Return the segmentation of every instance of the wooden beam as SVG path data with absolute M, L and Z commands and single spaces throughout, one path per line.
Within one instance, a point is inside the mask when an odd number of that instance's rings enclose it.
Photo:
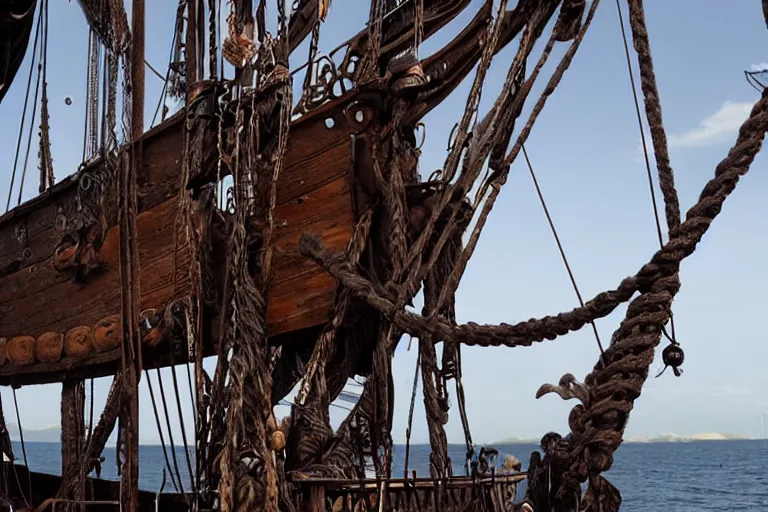
M 85 437 L 84 409 L 85 405 L 85 388 L 83 379 L 66 379 L 62 384 L 61 407 L 61 437 L 62 475 L 77 474 L 83 452 Z M 63 488 L 59 490 L 59 497 L 69 499 L 81 500 L 85 499 L 85 482 L 76 477 L 71 481 L 62 481 Z
M 145 79 L 145 0 L 132 0 L 132 57 L 131 68 L 132 90 L 131 140 L 137 140 L 143 132 L 144 128 Z

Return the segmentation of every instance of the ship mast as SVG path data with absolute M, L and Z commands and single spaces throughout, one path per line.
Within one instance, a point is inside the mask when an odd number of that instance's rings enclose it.
M 144 126 L 144 103 L 145 97 L 144 93 L 145 81 L 145 0 L 132 0 L 132 24 L 131 28 L 132 38 L 131 66 L 132 94 L 131 135 L 132 140 L 137 140 L 143 132 Z

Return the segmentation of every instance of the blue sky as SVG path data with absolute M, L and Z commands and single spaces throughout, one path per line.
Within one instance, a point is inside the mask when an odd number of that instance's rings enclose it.
M 526 146 L 583 296 L 587 298 L 612 287 L 647 261 L 658 246 L 615 2 L 604 0 L 570 70 L 544 110 Z M 759 436 L 761 412 L 768 412 L 766 364 L 768 344 L 760 322 L 768 307 L 765 296 L 768 219 L 766 160 L 760 155 L 694 254 L 681 267 L 682 288 L 674 304 L 677 334 L 687 356 L 682 379 L 669 374 L 649 380 L 631 418 L 627 434 L 652 435 L 667 432 L 682 434 L 713 431 Z M 742 71 L 767 60 L 765 26 L 759 1 L 730 2 L 726 10 L 720 0 L 647 0 L 647 19 L 673 166 L 683 211 L 692 205 L 720 159 L 726 154 L 758 93 L 745 82 Z M 485 323 L 514 322 L 574 308 L 577 302 L 525 167 L 515 164 L 457 294 L 458 320 Z M 506 437 L 537 437 L 550 430 L 567 431 L 567 415 L 571 405 L 551 396 L 535 401 L 534 392 L 543 382 L 555 382 L 567 371 L 582 379 L 596 361 L 599 352 L 590 329 L 528 348 L 464 349 L 464 379 L 471 427 L 476 441 L 489 442 Z M 55 1 L 51 2 L 49 88 L 54 164 L 58 179 L 75 171 L 81 155 L 87 36 L 85 24 L 78 3 Z M 464 83 L 441 107 L 429 115 L 421 172 L 425 178 L 444 161 L 449 133 L 463 107 L 470 84 Z M 0 180 L 7 189 L 28 71 L 27 60 L 0 108 Z M 175 1 L 148 1 L 147 60 L 162 71 L 168 60 Z M 38 428 L 59 422 L 59 385 L 19 389 L 21 417 L 25 428 Z M 321 48 L 330 49 L 364 25 L 367 15 L 367 2 L 336 0 L 321 38 Z M 404 440 L 416 352 L 402 343 L 393 362 L 396 390 L 395 442 Z M 487 109 L 498 92 L 516 44 L 499 56 L 488 77 L 481 108 Z M 423 46 L 424 54 L 439 48 L 470 19 L 481 2 L 475 0 L 466 12 Z M 141 439 L 158 439 L 145 386 L 142 382 Z M 148 71 L 147 122 L 151 119 L 162 83 Z M 626 309 L 622 308 L 596 324 L 606 343 Z M 414 420 L 414 443 L 428 440 L 420 394 Z M 560 44 L 531 96 L 535 98 L 567 46 Z M 33 147 L 24 198 L 36 192 L 36 151 Z M 450 442 L 463 441 L 458 414 L 452 414 L 447 429 Z M 109 381 L 97 382 L 97 409 L 104 403 Z M 294 68 L 306 60 L 306 43 L 291 58 Z M 10 390 L 1 390 L 8 420 L 12 422 Z M 340 421 L 343 411 L 333 410 L 333 421 Z M 651 370 L 653 376 L 661 367 L 658 359 Z

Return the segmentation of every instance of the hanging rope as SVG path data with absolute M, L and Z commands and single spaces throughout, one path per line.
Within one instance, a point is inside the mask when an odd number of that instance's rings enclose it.
M 633 16 L 631 23 L 635 45 L 641 72 L 641 80 L 646 106 L 646 115 L 650 125 L 660 185 L 664 196 L 668 230 L 678 227 L 680 223 L 679 203 L 674 184 L 674 178 L 668 154 L 666 135 L 661 118 L 661 107 L 655 80 L 648 39 L 641 2 L 637 13 L 630 0 L 630 16 Z M 640 133 L 656 228 L 660 247 L 663 247 L 663 238 L 648 150 L 640 109 L 621 6 L 619 0 L 616 0 L 618 19 L 620 25 L 627 66 Z M 677 345 L 674 316 L 670 316 L 671 342 Z
M 172 428 L 169 415 L 169 411 L 164 390 L 162 376 L 159 368 L 156 368 L 156 374 L 158 381 L 159 390 L 168 433 L 169 442 L 172 455 L 173 464 L 177 482 L 181 493 L 184 493 L 183 481 L 180 473 L 179 466 L 176 454 L 176 449 L 173 437 Z M 150 381 L 148 379 L 148 385 L 150 385 Z
M 193 471 L 190 456 L 190 452 L 186 434 L 185 423 L 181 404 L 181 400 L 178 385 L 177 375 L 175 370 L 175 366 L 171 366 L 171 372 L 175 398 L 181 432 L 185 458 L 190 479 L 190 484 L 193 494 L 196 494 L 195 477 L 195 472 Z
M 534 171 L 526 150 L 523 144 L 521 149 L 538 196 L 549 225 L 570 280 L 576 294 L 581 307 L 584 307 L 584 302 L 567 258 L 563 247 L 543 196 Z M 595 322 L 590 322 L 593 329 L 596 341 L 600 351 L 600 359 L 603 365 L 604 350 Z
M 339 256 L 328 252 L 319 240 L 307 235 L 301 236 L 300 247 L 302 254 L 312 258 L 355 294 L 361 297 L 392 320 L 404 331 L 414 336 L 429 335 L 444 339 L 452 339 L 467 345 L 490 346 L 530 346 L 533 342 L 556 337 L 581 328 L 591 321 L 609 314 L 619 304 L 627 301 L 639 290 L 647 290 L 657 279 L 663 268 L 678 264 L 693 252 L 714 219 L 719 213 L 725 199 L 734 189 L 739 178 L 746 173 L 760 148 L 768 125 L 768 97 L 764 94 L 740 129 L 739 139 L 726 158 L 718 164 L 714 177 L 705 186 L 698 202 L 688 211 L 685 222 L 674 232 L 674 236 L 634 276 L 624 279 L 617 289 L 601 293 L 581 307 L 558 315 L 534 319 L 513 325 L 483 326 L 471 323 L 452 327 L 439 318 L 427 318 L 397 309 L 391 299 L 386 298 L 369 282 L 352 271 Z
M 38 17 L 37 26 L 34 39 L 32 46 L 33 50 L 28 77 L 24 104 L 16 147 L 14 161 L 8 193 L 5 211 L 9 210 L 15 182 L 18 162 L 21 145 L 29 98 L 33 72 L 38 53 L 38 42 L 42 26 L 41 20 L 42 12 L 42 7 Z M 33 119 L 29 124 L 34 125 L 34 113 Z M 36 98 L 33 104 L 36 105 Z
M 98 120 L 99 106 L 98 92 L 100 77 L 100 65 L 102 46 L 95 31 L 91 31 L 91 36 L 92 40 L 90 48 L 88 72 L 88 92 L 86 101 L 87 123 L 86 129 L 87 149 L 86 158 L 89 160 L 98 154 L 98 128 L 99 124 Z
M 421 350 L 417 351 L 417 356 L 414 374 L 412 390 L 407 424 L 406 433 L 406 439 L 404 461 L 404 479 L 408 478 L 409 465 L 410 445 L 416 395 L 417 394 L 418 380 L 421 361 Z M 422 344 L 420 340 L 418 344 Z
M 645 100 L 646 114 L 649 123 L 659 178 L 659 185 L 664 199 L 668 228 L 671 232 L 680 225 L 680 207 L 674 183 L 674 175 L 671 167 L 665 130 L 663 125 L 660 100 L 654 72 L 642 0 L 628 0 L 630 15 L 630 26 L 632 30 L 634 45 L 637 53 L 641 79 L 641 86 Z M 624 24 L 620 17 L 623 32 Z
M 48 28 L 48 19 L 49 13 L 48 0 L 44 0 L 41 4 L 41 9 L 44 13 L 44 18 L 42 60 L 42 89 L 41 112 L 40 138 L 39 155 L 40 164 L 39 193 L 42 193 L 54 184 L 53 164 L 51 150 L 47 88 Z
M 152 120 L 149 127 L 153 127 L 162 108 L 161 120 L 165 121 L 166 111 L 164 107 L 164 102 L 168 92 L 169 82 L 177 80 L 175 74 L 172 81 L 172 72 L 176 73 L 174 66 L 174 59 L 178 50 L 179 38 L 183 28 L 184 20 L 184 11 L 187 4 L 187 0 L 179 0 L 176 13 L 175 28 L 170 47 L 170 52 L 164 82 Z
M 33 103 L 32 118 L 29 127 L 26 145 L 26 150 L 21 179 L 19 185 L 19 191 L 17 201 L 17 206 L 21 204 L 22 200 L 25 181 L 31 147 L 33 130 L 37 112 L 37 102 L 39 93 L 42 73 L 42 66 L 40 62 L 38 62 L 38 71 L 34 98 Z
M 18 426 L 21 446 L 24 464 L 27 469 L 28 483 L 28 495 L 31 500 L 33 495 L 32 490 L 32 482 L 31 471 L 28 460 L 25 441 L 24 442 L 23 428 L 19 411 L 17 398 L 16 387 L 12 385 L 12 390 L 16 417 L 16 421 Z M 23 490 L 21 489 L 21 485 L 18 481 L 18 473 L 16 477 L 19 484 L 19 489 L 25 502 L 30 503 L 23 494 Z M 15 471 L 15 464 L 14 469 Z
M 166 465 L 166 467 L 170 475 L 173 487 L 178 492 L 184 492 L 176 482 L 175 476 L 168 457 L 163 431 L 161 425 L 159 413 L 157 407 L 150 375 L 148 370 L 144 369 L 146 379 L 154 414 L 156 421 L 157 430 L 161 444 Z
M 381 48 L 381 33 L 384 14 L 384 8 L 385 0 L 371 0 L 370 6 L 368 26 L 368 49 L 360 62 L 360 70 L 357 82 L 362 83 L 379 78 L 379 63 Z

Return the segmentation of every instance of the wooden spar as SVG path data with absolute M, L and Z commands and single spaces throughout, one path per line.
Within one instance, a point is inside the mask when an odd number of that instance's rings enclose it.
M 205 71 L 205 56 L 206 42 L 205 35 L 206 31 L 205 8 L 203 0 L 194 0 L 197 7 L 196 23 L 197 43 L 196 49 L 197 51 L 197 79 L 202 80 L 205 76 L 204 69 Z
M 301 0 L 297 7 L 292 14 L 289 23 L 289 52 L 292 53 L 311 32 L 318 14 L 320 0 Z
M 85 433 L 84 415 L 85 397 L 84 381 L 80 379 L 67 379 L 62 383 L 61 406 L 61 462 L 63 475 L 78 473 L 76 469 L 80 463 L 84 447 Z M 71 481 L 62 481 L 63 488 L 59 490 L 58 496 L 61 497 L 80 500 L 84 499 L 85 482 L 78 477 Z
M 140 139 L 143 133 L 144 123 L 145 55 L 145 0 L 132 0 L 132 79 L 131 144 L 130 153 L 118 156 L 118 191 L 120 236 L 120 300 L 122 343 L 122 372 L 123 384 L 119 418 L 121 439 L 124 455 L 121 478 L 121 502 L 126 505 L 127 510 L 139 510 L 138 482 L 139 478 L 138 441 L 139 415 L 138 382 L 141 371 L 141 346 L 138 330 L 141 291 L 140 287 L 139 254 L 136 241 L 137 187 L 136 175 L 142 164 L 143 152 Z
M 132 0 L 132 22 L 131 26 L 132 34 L 131 59 L 132 108 L 131 115 L 131 139 L 136 140 L 141 136 L 144 130 L 145 79 L 145 0 Z
M 429 85 L 418 93 L 405 119 L 407 124 L 416 124 L 457 88 L 480 60 L 482 53 L 482 42 L 486 39 L 492 17 L 491 4 L 487 2 L 457 36 L 442 48 L 426 59 L 422 61 L 422 66 L 429 79 Z M 499 41 L 494 53 L 498 53 L 516 37 L 530 18 L 530 2 L 520 2 L 515 9 L 504 14 Z M 549 17 L 555 12 L 553 8 L 541 14 Z
M 414 0 L 406 0 L 383 19 L 382 30 L 381 61 L 385 62 L 404 50 L 414 42 Z M 424 40 L 428 39 L 457 16 L 470 4 L 470 0 L 424 0 L 424 15 L 423 34 Z M 363 55 L 367 51 L 369 43 L 369 32 L 366 27 L 339 47 L 348 46 L 345 62 L 353 55 Z
M 188 86 L 197 81 L 198 77 L 198 44 L 197 26 L 198 22 L 197 17 L 197 3 L 195 0 L 187 2 L 187 19 L 185 53 L 185 66 L 187 82 Z

